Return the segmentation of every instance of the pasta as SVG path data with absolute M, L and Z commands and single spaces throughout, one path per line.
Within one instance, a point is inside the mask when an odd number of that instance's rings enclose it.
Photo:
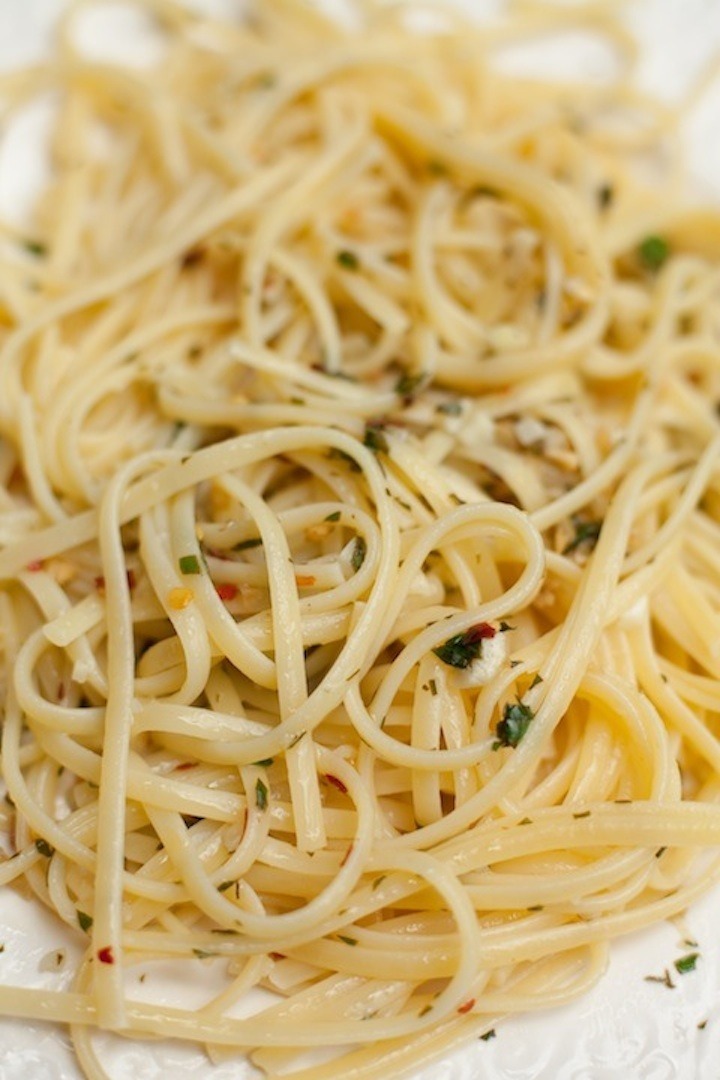
M 602 6 L 580 6 L 573 18 L 613 50 L 617 71 L 607 82 L 580 84 L 506 74 L 497 59 L 506 45 L 563 27 L 568 14 L 525 3 L 497 22 L 475 25 L 447 7 L 413 30 L 405 7 L 366 2 L 348 27 L 298 0 L 259 0 L 245 21 L 211 19 L 164 0 L 135 4 L 162 40 L 162 56 L 149 68 L 97 61 L 81 50 L 77 26 L 90 2 L 67 8 L 49 62 L 1 77 L 7 117 L 49 91 L 56 102 L 48 179 L 29 236 L 7 223 L 2 234 L 0 401 L 0 547 L 3 725 L 0 883 L 27 891 L 85 944 L 67 990 L 0 989 L 0 1013 L 68 1024 L 82 1071 L 92 1080 L 108 1075 L 92 1039 L 96 1029 L 201 1042 L 213 1062 L 244 1054 L 269 1078 L 401 1077 L 475 1036 L 489 1037 L 502 1017 L 569 1001 L 601 977 L 612 939 L 681 912 L 720 875 L 720 426 L 720 216 L 691 204 L 677 141 L 678 112 L 636 89 L 634 43 Z M 152 1000 L 154 967 L 169 962 L 187 979 L 206 962 L 219 985 L 197 1010 Z

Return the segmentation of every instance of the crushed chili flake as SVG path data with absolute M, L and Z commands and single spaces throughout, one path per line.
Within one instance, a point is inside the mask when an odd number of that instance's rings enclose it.
M 295 578 L 296 584 L 301 587 L 307 587 L 315 585 L 316 581 L 315 577 L 311 575 L 296 575 Z
M 174 767 L 173 771 L 185 771 L 190 769 L 196 766 L 194 762 L 187 761 L 178 764 Z
M 228 582 L 222 582 L 224 583 L 219 583 L 215 586 L 218 597 L 224 601 L 231 601 L 237 597 L 238 589 L 235 584 Z
M 107 946 L 97 950 L 97 958 L 102 963 L 111 965 L 115 963 L 115 960 L 111 946 Z
M 33 560 L 26 564 L 26 569 L 31 572 L 35 572 L 39 571 L 43 569 L 43 560 L 37 559 L 38 560 Z
M 476 999 L 472 998 L 459 1007 L 458 1006 L 457 1012 L 460 1014 L 465 1014 L 471 1011 L 474 1006 L 476 1002 Z
M 347 788 L 343 781 L 331 774 L 326 774 L 326 780 L 338 790 L 345 795 L 347 792 Z

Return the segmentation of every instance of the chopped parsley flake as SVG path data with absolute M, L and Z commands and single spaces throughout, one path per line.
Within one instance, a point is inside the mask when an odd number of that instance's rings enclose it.
M 188 575 L 201 573 L 200 561 L 196 555 L 191 554 L 189 555 L 181 556 L 178 561 L 179 568 L 181 573 Z
M 366 540 L 362 537 L 357 537 L 354 546 L 351 557 L 351 564 L 354 571 L 357 572 L 362 566 L 366 556 L 367 549 Z
M 495 636 L 497 632 L 495 628 L 487 623 L 481 623 L 460 634 L 452 636 L 443 644 L 433 649 L 433 653 L 450 666 L 461 669 L 465 669 L 482 654 L 482 642 Z
M 404 397 L 412 395 L 424 383 L 426 376 L 424 372 L 413 374 L 405 372 L 398 380 L 395 386 L 395 392 Z
M 43 243 L 39 241 L 31 239 L 23 240 L 23 248 L 29 253 L 37 257 L 44 257 L 47 253 L 47 246 Z
M 259 810 L 263 811 L 267 808 L 268 802 L 268 786 L 258 777 L 255 787 L 255 793 L 256 805 Z
M 637 255 L 640 262 L 645 268 L 653 272 L 657 272 L 664 264 L 670 254 L 670 246 L 667 240 L 660 236 L 656 235 L 649 235 L 638 246 L 637 251 Z
M 699 954 L 697 953 L 692 953 L 676 960 L 674 964 L 676 971 L 680 974 L 686 974 L 695 970 Z
M 345 935 L 339 934 L 337 936 L 339 940 L 350 946 L 355 946 L 358 944 L 357 939 Z
M 234 551 L 240 551 L 247 550 L 262 546 L 262 540 L 259 538 L 250 538 L 252 539 L 247 539 L 236 544 L 233 548 Z
M 580 521 L 574 520 L 575 537 L 567 544 L 563 550 L 563 555 L 570 554 L 582 545 L 588 544 L 593 549 L 599 537 L 602 526 L 602 521 Z
M 325 517 L 324 522 L 338 522 L 341 517 L 341 511 L 337 511 L 333 512 Z
M 596 193 L 598 205 L 601 210 L 609 209 L 614 200 L 615 192 L 613 185 L 606 182 L 599 186 Z
M 382 452 L 389 453 L 389 445 L 381 423 L 366 423 L 364 438 L 363 442 L 366 447 L 376 453 Z
M 78 925 L 82 931 L 87 932 L 91 929 L 94 920 L 91 916 L 78 909 L 77 914 Z
M 463 406 L 459 400 L 450 400 L 436 405 L 436 411 L 439 413 L 450 416 L 458 416 L 462 414 Z
M 343 268 L 352 271 L 357 271 L 360 265 L 360 261 L 358 257 L 354 252 L 347 250 L 342 250 L 337 253 L 336 258 L 337 263 Z
M 493 745 L 495 749 L 502 746 L 515 748 L 523 738 L 535 716 L 534 711 L 520 701 L 505 705 L 502 720 L 498 723 L 496 728 L 497 740 Z

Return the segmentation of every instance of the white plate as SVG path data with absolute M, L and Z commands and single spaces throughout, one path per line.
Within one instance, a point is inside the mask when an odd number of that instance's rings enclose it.
M 664 924 L 613 945 L 610 968 L 598 987 L 573 1005 L 503 1023 L 494 1039 L 473 1044 L 418 1074 L 413 1080 L 611 1080 L 720 1080 L 720 888 L 715 889 L 689 912 L 681 925 Z M 643 47 L 641 73 L 645 84 L 671 98 L 720 46 L 720 4 L 715 0 L 647 0 L 630 13 Z M 51 919 L 8 889 L 0 893 L 0 983 L 55 988 L 64 977 L 40 972 L 40 961 L 51 949 L 74 946 Z M 154 1080 L 171 1075 L 176 1080 L 244 1080 L 253 1074 L 234 1062 L 212 1068 L 202 1052 L 179 1044 L 133 1044 L 102 1034 L 97 1040 L 112 1080 Z M 0 1080 L 77 1080 L 80 1075 L 65 1033 L 51 1025 L 0 1020 Z M 41 56 L 60 0 L 0 0 L 0 67 L 14 66 Z M 15 137 L 0 148 L 0 214 L 25 211 L 38 171 L 32 155 L 32 133 L 42 128 L 46 116 L 40 108 Z M 693 172 L 701 185 L 720 193 L 720 85 L 708 95 L 688 126 Z M 559 64 L 591 77 L 603 75 L 608 57 L 591 43 L 577 39 L 547 45 L 541 55 L 531 51 L 521 59 L 557 69 Z M 138 24 L 117 7 L 110 23 L 95 19 L 95 30 L 104 46 L 114 53 L 126 46 Z M 697 940 L 701 957 L 694 972 L 674 978 L 675 990 L 644 978 L 673 968 L 673 961 L 688 951 L 685 938 Z M 191 0 L 194 7 L 225 11 L 239 8 L 239 0 Z M 455 0 L 470 10 L 494 10 L 499 6 L 495 0 Z M 150 40 L 141 51 L 133 43 L 133 55 L 137 63 L 152 55 L 154 44 Z M 167 978 L 168 1002 L 178 993 L 178 979 Z M 338 6 L 342 0 L 324 0 L 327 7 Z

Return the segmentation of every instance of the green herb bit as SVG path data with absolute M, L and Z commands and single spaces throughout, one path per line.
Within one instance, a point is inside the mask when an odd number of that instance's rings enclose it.
M 426 380 L 426 373 L 423 372 L 412 374 L 406 371 L 398 380 L 395 386 L 395 392 L 404 397 L 412 396 Z
M 339 940 L 350 946 L 356 946 L 358 943 L 357 939 L 345 935 L 339 934 L 337 936 Z
M 38 838 L 35 842 L 35 846 L 37 851 L 46 858 L 51 858 L 55 850 L 44 838 Z
M 442 645 L 433 649 L 433 653 L 446 664 L 455 668 L 464 669 L 470 666 L 473 661 L 482 655 L 482 644 L 484 640 L 494 637 L 497 631 L 490 624 L 482 623 L 460 634 L 452 636 Z
M 255 787 L 255 796 L 257 808 L 262 811 L 266 810 L 268 803 L 268 786 L 258 777 Z
M 328 457 L 331 459 L 335 459 L 342 460 L 349 464 L 352 471 L 357 472 L 361 472 L 361 467 L 355 459 L 349 454 L 338 448 L 334 447 L 329 450 Z
M 277 84 L 278 79 L 275 73 L 269 71 L 259 74 L 257 77 L 254 84 L 257 88 L 266 90 L 274 88 Z
M 89 932 L 93 925 L 93 917 L 78 909 L 76 913 L 79 927 L 84 932 Z
M 274 760 L 271 756 L 270 758 L 264 759 L 259 760 L 253 763 L 255 766 L 262 767 L 269 767 L 273 764 Z
M 575 537 L 567 544 L 563 550 L 563 556 L 571 553 L 584 544 L 588 544 L 592 550 L 595 546 L 600 535 L 602 527 L 602 521 L 586 521 L 584 522 L 574 521 L 575 533 Z
M 380 423 L 367 423 L 365 429 L 364 438 L 363 442 L 366 447 L 375 453 L 381 452 L 385 453 L 389 453 L 389 445 L 386 437 L 384 433 L 384 425 Z
M 189 555 L 181 556 L 178 561 L 179 568 L 181 573 L 188 575 L 201 574 L 201 567 L 200 562 L 197 556 L 193 554 Z
M 438 691 L 437 686 L 437 681 L 432 677 L 429 681 L 428 686 L 430 692 L 432 696 L 437 696 Z
M 47 255 L 48 250 L 47 245 L 39 241 L 31 239 L 23 240 L 23 248 L 29 253 L 37 257 L 43 257 Z
M 600 210 L 605 210 L 609 209 L 613 202 L 615 197 L 615 191 L 614 187 L 611 183 L 605 182 L 598 187 L 596 194 L 598 206 Z
M 224 892 L 231 888 L 235 884 L 235 880 L 228 880 L 223 882 L 218 885 L 218 892 Z
M 435 412 L 450 416 L 458 416 L 462 414 L 463 410 L 463 404 L 458 400 L 451 400 L 437 404 Z
M 360 266 L 360 261 L 358 255 L 349 250 L 342 250 L 337 253 L 336 258 L 337 263 L 343 268 L 350 271 L 357 271 Z
M 497 739 L 494 748 L 501 746 L 515 748 L 525 735 L 535 715 L 532 709 L 519 701 L 505 706 L 502 719 L 497 725 L 496 729 Z
M 430 173 L 435 176 L 446 176 L 448 173 L 448 166 L 443 161 L 436 159 L 432 159 L 427 162 L 427 168 Z
M 216 954 L 211 951 L 206 950 L 198 948 L 193 948 L 192 951 L 195 957 L 199 959 L 204 959 L 214 957 Z
M 531 690 L 544 682 L 543 677 L 539 673 L 534 676 L 533 680 L 530 685 L 529 689 Z
M 512 631 L 516 629 L 516 627 L 509 624 L 505 621 L 501 621 L 498 628 L 498 632 L 504 633 L 505 632 Z
M 637 255 L 640 262 L 646 269 L 652 272 L 656 272 L 661 268 L 668 258 L 670 254 L 670 246 L 667 240 L 660 236 L 656 235 L 649 235 L 638 246 L 637 251 Z
M 495 187 L 485 184 L 480 184 L 472 188 L 469 193 L 470 197 L 475 198 L 483 198 L 499 199 L 501 196 L 501 192 Z
M 233 551 L 240 551 L 249 550 L 261 546 L 263 542 L 261 538 L 251 538 L 240 542 L 233 546 Z
M 367 549 L 367 545 L 365 539 L 359 536 L 356 538 L 351 558 L 351 563 L 352 567 L 355 572 L 359 571 L 365 560 Z
M 483 1041 L 488 1041 L 496 1037 L 496 1033 L 495 1029 L 490 1029 L 479 1037 Z
M 692 953 L 680 958 L 674 962 L 675 969 L 680 974 L 686 974 L 695 970 L 699 954 L 697 953 Z
M 330 522 L 335 523 L 340 521 L 341 515 L 341 511 L 338 510 L 326 516 L 324 520 L 326 522 Z

